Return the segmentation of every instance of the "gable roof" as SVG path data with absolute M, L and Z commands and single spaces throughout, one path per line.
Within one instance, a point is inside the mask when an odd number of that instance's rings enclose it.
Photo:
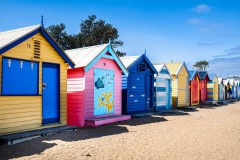
M 218 76 L 215 74 L 207 74 L 209 75 L 209 79 L 212 81 L 214 81 L 214 79 Z
M 209 80 L 209 77 L 207 71 L 197 71 L 201 80 L 202 80 L 207 76 Z
M 0 32 L 0 54 L 2 54 L 19 44 L 31 37 L 38 33 L 41 33 L 43 36 L 52 46 L 67 63 L 72 67 L 74 67 L 74 63 L 71 60 L 56 42 L 42 26 L 38 25 L 33 25 L 35 26 L 31 26 L 17 29 L 3 32 Z
M 223 83 L 225 86 L 229 84 L 229 80 L 227 79 L 223 79 Z
M 121 60 L 125 67 L 129 69 L 137 63 L 137 62 L 142 60 L 142 59 L 146 60 L 147 63 L 152 71 L 156 74 L 158 74 L 157 70 L 155 68 L 148 58 L 147 58 L 146 54 L 142 54 L 141 56 L 130 56 L 120 57 Z
M 223 84 L 223 79 L 224 78 L 220 77 L 218 79 L 218 84 Z
M 40 25 L 33 25 L 35 26 L 31 26 L 17 29 L 11 30 L 10 31 L 0 32 L 0 49 L 1 49 L 20 38 L 37 29 L 40 28 Z
M 240 86 L 240 81 L 238 79 L 237 82 L 237 86 Z
M 234 81 L 236 87 L 237 86 L 239 85 L 239 81 L 237 80 Z
M 186 70 L 189 76 L 190 76 L 189 72 L 185 63 L 186 62 L 169 62 L 165 63 L 169 70 L 172 75 L 174 75 L 178 76 L 179 72 L 181 71 L 182 67 L 185 67 Z
M 199 78 L 200 79 L 199 75 L 196 70 L 189 70 L 189 74 L 190 76 L 189 80 L 192 81 L 194 78 L 196 74 Z
M 125 57 L 120 57 L 120 58 L 122 62 L 126 68 L 130 67 L 135 61 L 137 61 L 138 58 L 140 58 L 140 56 L 123 56 Z
M 173 79 L 173 78 L 170 72 L 167 67 L 164 63 L 159 63 L 161 64 L 153 64 L 153 65 L 158 72 L 159 75 L 161 71 L 164 67 L 167 69 L 167 70 L 171 79 Z
M 102 45 L 91 46 L 87 47 L 79 48 L 74 49 L 66 50 L 65 51 L 70 58 L 74 61 L 75 65 L 76 68 L 80 67 L 84 67 L 86 66 L 98 55 L 106 48 L 108 44 L 104 44 Z
M 101 44 L 103 45 L 98 45 L 80 48 L 68 50 L 64 50 L 67 54 L 72 60 L 76 65 L 75 64 L 75 68 L 84 67 L 84 70 L 87 71 L 101 58 L 105 56 L 108 56 L 114 60 L 115 60 L 119 67 L 123 72 L 126 75 L 128 75 L 128 71 L 127 70 L 124 66 L 121 61 L 112 48 L 110 44 Z M 106 55 L 106 53 L 109 53 L 109 55 Z
M 230 85 L 234 85 L 234 79 L 228 79 Z

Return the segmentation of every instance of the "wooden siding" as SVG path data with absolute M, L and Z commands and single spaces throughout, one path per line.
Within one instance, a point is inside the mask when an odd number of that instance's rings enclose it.
M 237 86 L 237 97 L 238 99 L 240 95 L 239 94 L 239 86 Z
M 218 82 L 214 82 L 214 92 L 213 99 L 214 101 L 218 101 Z
M 200 99 L 199 93 L 200 91 L 200 80 L 198 76 L 197 77 L 197 73 L 194 78 L 190 83 L 190 100 L 191 104 L 190 105 L 194 106 L 199 105 Z
M 144 112 L 150 109 L 153 109 L 154 101 L 154 73 L 145 60 L 146 59 L 142 59 L 129 68 L 129 74 L 127 80 L 127 90 L 125 92 L 123 88 L 123 98 L 122 100 L 124 104 L 123 107 L 124 114 L 132 114 L 140 112 Z M 145 64 L 146 69 L 144 70 L 146 71 L 138 71 L 138 64 Z M 147 95 L 148 90 L 152 90 L 150 97 L 150 102 L 149 101 Z M 152 79 L 150 83 L 148 78 L 148 76 Z M 127 78 L 123 78 L 124 82 Z M 150 105 L 150 107 L 146 106 L 150 103 Z M 128 102 L 124 103 L 125 99 Z M 125 88 L 126 86 L 121 86 Z M 122 84 L 124 84 L 123 81 Z
M 67 78 L 68 76 L 67 85 L 67 121 L 68 125 L 83 126 L 84 126 L 84 97 L 85 85 L 84 68 L 78 68 L 76 69 L 68 69 L 67 72 Z
M 178 78 L 177 80 L 175 76 L 172 82 L 172 104 L 173 108 L 176 108 L 177 106 L 178 92 Z
M 189 85 L 187 85 L 188 79 L 188 74 L 186 68 L 183 66 L 181 70 L 178 75 L 178 107 L 184 106 L 188 106 L 189 104 Z
M 85 118 L 83 119 L 89 119 L 99 117 L 106 117 L 114 115 L 121 115 L 122 113 L 122 71 L 114 60 L 103 58 L 102 58 L 87 72 L 85 72 L 85 92 L 84 92 L 86 99 L 85 97 L 84 103 L 85 105 L 84 110 L 84 114 Z M 114 114 L 110 114 L 101 116 L 94 116 L 94 68 L 104 69 L 109 70 L 113 70 L 114 72 Z
M 200 87 L 201 85 L 200 90 L 200 101 L 202 102 L 207 101 L 207 84 L 208 80 L 207 76 L 199 83 L 201 84 Z
M 43 94 L 42 93 L 42 62 L 46 62 L 60 64 L 60 121 L 62 124 L 66 124 L 67 116 L 66 118 L 67 106 L 67 70 L 68 64 L 64 62 L 63 58 L 56 51 L 40 33 L 39 33 L 19 44 L 13 48 L 4 53 L 0 56 L 0 62 L 2 61 L 2 57 L 4 56 L 12 58 L 16 58 L 25 60 L 29 60 L 34 61 L 33 56 L 34 55 L 33 50 L 33 40 L 36 39 L 41 41 L 41 59 L 35 61 L 39 62 L 39 95 Z M 34 123 L 29 127 L 22 128 L 21 126 L 26 122 L 22 121 L 22 124 L 20 124 L 10 131 L 12 132 L 21 130 L 21 128 L 24 130 L 27 129 L 33 129 L 37 127 L 35 126 L 39 126 L 39 121 L 33 121 Z M 3 100 L 5 100 L 9 98 L 9 96 L 0 97 Z M 42 113 L 41 111 L 42 110 L 38 111 L 38 116 L 42 117 Z M 2 73 L 2 63 L 0 63 L 0 73 Z M 2 106 L 3 101 L 1 101 L 0 100 L 0 111 Z M 34 98 L 26 96 L 29 98 L 29 101 L 33 101 L 33 99 Z M 42 108 L 42 102 L 40 101 L 38 105 Z M 28 112 L 28 110 L 26 110 L 23 115 L 24 118 L 24 114 Z M 19 98 L 21 96 L 17 96 L 14 98 Z M 3 131 L 7 133 L 8 133 L 8 130 Z M 15 113 L 14 109 L 12 112 Z M 0 83 L 0 89 L 1 87 L 1 83 Z M 30 48 L 27 47 L 30 45 Z M 12 100 L 15 101 L 14 99 Z
M 219 101 L 223 101 L 224 99 L 225 92 L 224 94 L 225 90 L 223 89 L 225 89 L 224 85 L 222 83 L 218 85 L 218 97 L 219 95 L 218 99 Z
M 158 72 L 158 76 L 155 75 L 154 89 L 154 96 L 155 100 L 154 105 L 156 111 L 161 110 L 171 109 L 172 107 L 172 81 L 170 73 L 168 71 L 165 66 L 159 71 Z
M 13 96 L 0 96 L 0 135 L 2 134 L 9 133 L 20 130 L 25 130 L 40 127 L 42 123 L 41 114 L 40 114 L 42 110 L 41 107 L 42 96 L 17 96 L 19 97 Z
M 207 90 L 208 96 L 207 94 L 208 98 L 208 101 L 218 101 L 218 83 L 216 82 L 208 82 L 207 86 Z

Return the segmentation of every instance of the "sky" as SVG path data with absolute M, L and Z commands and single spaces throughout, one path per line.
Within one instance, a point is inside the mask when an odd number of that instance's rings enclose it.
M 0 5 L 0 32 L 4 31 L 33 25 L 40 24 L 42 14 L 44 17 L 44 26 L 48 27 L 49 25 L 63 23 L 67 26 L 66 31 L 70 34 L 77 34 L 80 29 L 80 23 L 90 15 L 96 14 L 97 18 L 102 19 L 111 24 L 119 30 L 119 40 L 123 41 L 124 45 L 118 49 L 130 55 L 139 55 L 143 54 L 145 49 L 148 57 L 153 63 L 176 61 L 186 62 L 189 70 L 193 69 L 193 65 L 196 61 L 205 60 L 209 61 L 209 65 L 208 72 L 218 74 L 216 75 L 224 77 L 236 75 L 240 77 L 240 15 L 240 0 L 43 0 L 39 1 L 35 0 L 1 0 Z

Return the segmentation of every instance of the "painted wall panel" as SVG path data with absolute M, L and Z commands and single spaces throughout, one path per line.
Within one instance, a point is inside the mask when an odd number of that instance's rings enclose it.
M 133 65 L 129 68 L 128 67 L 129 73 L 129 75 L 127 79 L 127 89 L 124 88 L 125 86 L 123 85 L 123 113 L 126 114 L 132 114 L 140 112 L 145 112 L 149 110 L 153 109 L 154 101 L 154 75 L 153 77 L 154 72 L 152 70 L 148 65 L 148 64 L 144 58 L 143 59 L 139 59 L 139 61 Z M 145 64 L 145 71 L 139 71 L 138 68 L 138 64 L 141 64 Z M 122 81 L 126 80 L 124 77 Z
M 86 74 L 85 72 L 86 79 L 88 79 L 86 85 L 86 95 L 94 95 L 93 90 L 94 92 L 94 81 L 93 77 L 94 73 L 94 68 L 104 69 L 109 70 L 113 70 L 114 72 L 114 112 L 113 110 L 112 114 L 102 115 L 105 117 L 115 115 L 120 115 L 122 112 L 122 97 L 121 92 L 122 82 L 122 72 L 114 60 L 107 59 L 105 58 L 101 58 L 94 66 L 94 67 L 90 69 Z M 96 117 L 92 114 L 94 111 L 94 107 L 93 109 L 94 103 L 93 99 L 87 99 L 85 100 L 86 106 L 86 112 L 85 119 L 92 118 Z
M 188 106 L 189 104 L 189 89 L 188 78 L 189 78 L 188 75 L 187 71 L 185 67 L 182 67 L 181 71 L 179 72 L 178 79 L 178 107 L 184 106 Z M 186 85 L 187 83 L 188 85 Z
M 171 106 L 171 100 L 172 102 L 171 95 L 171 88 L 170 90 L 171 83 L 170 76 L 168 75 L 164 76 L 156 76 L 155 79 L 156 83 L 155 84 L 155 95 L 156 101 L 155 103 L 156 111 L 169 109 L 173 108 Z M 162 69 L 165 71 L 161 72 L 163 71 L 159 72 L 163 74 L 168 74 L 167 70 L 165 69 L 166 70 Z
M 115 113 L 114 112 L 114 71 L 112 70 L 99 69 L 95 68 L 94 71 L 94 116 L 109 114 Z
M 19 130 L 19 129 L 22 130 L 21 127 L 26 126 L 26 127 L 23 128 L 30 129 L 40 127 L 42 122 L 41 115 L 41 96 L 17 96 L 19 97 L 13 96 L 0 96 L 0 135 L 12 132 L 15 132 Z M 30 125 L 28 127 L 25 125 Z
M 67 69 L 68 65 L 57 52 L 40 33 L 38 33 L 20 44 L 4 53 L 0 56 L 0 61 L 2 62 L 2 56 L 6 57 L 15 58 L 26 60 L 34 61 L 36 60 L 32 58 L 33 56 L 33 39 L 37 39 L 41 41 L 41 60 L 37 60 L 35 61 L 39 63 L 39 80 L 38 84 L 39 92 L 40 96 L 42 93 L 42 62 L 44 62 L 55 63 L 60 64 L 60 93 L 59 97 L 61 97 L 60 102 L 60 120 L 61 124 L 66 124 L 67 100 Z M 39 114 L 37 116 L 41 117 L 40 120 L 38 121 L 35 120 L 31 122 L 26 121 L 22 121 L 22 124 L 18 123 L 14 125 L 15 127 L 4 128 L 2 131 L 3 134 L 7 134 L 9 133 L 38 128 L 41 128 L 39 124 L 39 122 L 42 118 L 42 111 L 40 110 L 35 112 L 35 114 Z M 9 96 L 3 96 L 5 97 L 0 97 L 1 98 L 0 105 L 1 106 L 1 104 L 5 104 L 4 100 L 9 98 Z M 32 110 L 26 108 L 22 110 L 26 113 L 23 114 L 31 114 Z M 16 103 L 21 105 L 22 102 L 19 102 L 18 97 L 16 97 L 11 101 L 16 102 Z M 19 115 L 17 110 L 12 110 L 11 115 L 11 116 L 17 115 Z M 27 96 L 25 100 L 26 102 L 34 100 L 33 99 L 33 97 L 31 97 Z M 43 103 L 41 101 L 34 104 L 41 108 Z M 4 117 L 6 118 L 6 121 L 8 121 L 8 118 L 10 115 L 6 114 Z M 2 70 L 2 64 L 1 62 L 0 65 L 0 73 Z M 0 83 L 0 88 L 2 88 L 2 83 Z M 20 98 L 22 97 L 21 95 Z M 1 111 L 1 107 L 0 108 Z
M 200 83 L 201 83 L 201 91 L 200 92 L 201 102 L 207 101 L 207 84 L 208 80 L 206 76 Z
M 200 81 L 197 75 L 195 75 L 194 79 L 190 82 L 191 88 L 190 87 L 191 92 L 190 90 L 191 94 L 190 97 L 191 101 L 191 105 L 199 105 L 200 97 L 199 95 L 200 91 Z

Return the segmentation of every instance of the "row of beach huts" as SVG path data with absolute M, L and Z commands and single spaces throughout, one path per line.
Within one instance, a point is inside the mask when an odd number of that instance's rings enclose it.
M 64 51 L 41 25 L 37 25 L 3 32 L 0 32 L 0 135 L 4 135 L 64 125 L 75 126 L 97 126 L 109 123 L 131 119 L 131 115 L 140 113 L 155 112 L 189 106 L 197 106 L 201 103 L 223 101 L 229 99 L 229 87 L 232 92 L 231 98 L 240 98 L 240 82 L 233 79 L 224 79 L 214 74 L 210 74 L 205 71 L 201 71 L 189 70 L 184 62 L 173 62 L 158 64 L 152 64 L 145 54 L 138 56 L 129 56 L 119 58 L 115 53 L 110 44 L 106 44 L 74 49 Z

